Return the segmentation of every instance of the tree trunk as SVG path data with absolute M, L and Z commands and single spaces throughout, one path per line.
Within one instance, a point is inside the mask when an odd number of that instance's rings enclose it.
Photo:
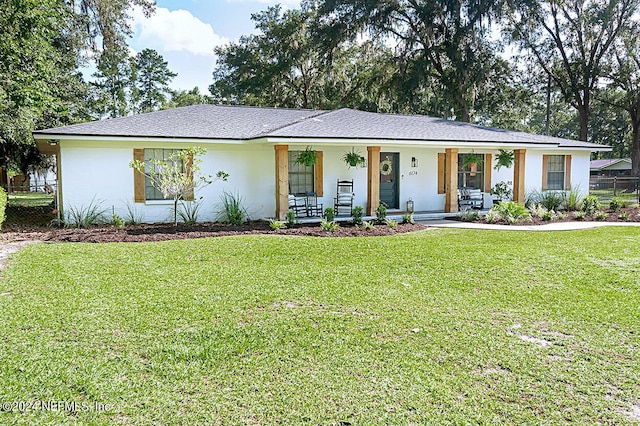
M 459 121 L 469 123 L 471 120 L 469 107 L 467 101 L 463 95 L 460 89 L 456 97 L 457 109 L 457 118 Z
M 174 227 L 177 227 L 177 213 L 178 199 L 174 199 Z
M 632 170 L 632 174 L 636 177 L 640 177 L 640 108 L 630 112 L 632 124 L 632 146 L 631 150 Z
M 579 118 L 580 123 L 579 134 L 579 141 L 588 141 L 588 131 L 589 113 L 588 106 L 583 106 L 578 108 Z

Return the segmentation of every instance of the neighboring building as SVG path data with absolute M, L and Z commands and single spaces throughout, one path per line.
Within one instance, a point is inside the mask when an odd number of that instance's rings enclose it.
M 372 113 L 346 109 L 328 111 L 204 105 L 199 105 L 33 132 L 40 151 L 57 155 L 59 199 L 61 208 L 86 206 L 94 200 L 124 216 L 126 206 L 135 203 L 144 213 L 147 221 L 166 221 L 168 204 L 128 165 L 132 159 L 147 159 L 165 155 L 172 150 L 198 145 L 208 149 L 201 165 L 203 172 L 213 175 L 220 169 L 230 174 L 229 182 L 217 182 L 200 190 L 195 196 L 203 202 L 201 220 L 212 220 L 223 190 L 231 191 L 243 196 L 253 217 L 284 217 L 289 207 L 288 194 L 315 192 L 325 207 L 333 206 L 337 179 L 354 180 L 354 205 L 364 206 L 366 214 L 373 215 L 381 198 L 392 212 L 405 210 L 407 201 L 412 199 L 416 211 L 454 212 L 458 210 L 458 187 L 477 188 L 485 192 L 500 181 L 513 181 L 514 200 L 523 202 L 526 190 L 565 190 L 573 186 L 588 188 L 590 155 L 594 151 L 609 151 L 610 147 L 583 142 L 491 128 L 430 117 Z M 319 152 L 316 166 L 304 167 L 295 163 L 298 153 L 308 147 Z M 494 170 L 495 158 L 500 149 L 514 151 L 515 161 L 512 167 Z M 367 159 L 366 167 L 349 168 L 343 159 L 345 153 L 354 150 Z M 469 166 L 464 155 L 481 154 L 484 162 Z
M 616 159 L 606 159 L 592 160 L 590 164 L 590 176 L 619 177 L 628 177 L 632 176 L 632 163 L 630 158 L 618 158 Z

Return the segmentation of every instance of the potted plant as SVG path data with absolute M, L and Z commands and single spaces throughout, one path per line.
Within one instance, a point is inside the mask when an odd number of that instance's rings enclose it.
M 305 150 L 300 153 L 296 159 L 296 163 L 301 164 L 308 167 L 316 164 L 317 160 L 317 154 L 315 150 L 313 150 L 308 146 Z
M 501 149 L 500 148 L 499 153 L 496 157 L 496 164 L 494 168 L 496 170 L 500 170 L 501 167 L 509 168 L 513 165 L 515 157 L 514 152 Z
M 352 152 L 346 152 L 343 157 L 343 159 L 348 166 L 351 167 L 356 167 L 362 165 L 364 165 L 365 161 L 365 158 L 360 153 L 355 151 L 355 150 L 350 151 Z
M 468 168 L 471 172 L 471 176 L 475 176 L 477 169 L 478 165 L 482 164 L 484 160 L 484 155 L 476 153 L 471 153 L 469 154 L 463 154 L 463 161 L 462 166 L 465 170 Z
M 494 197 L 494 201 L 502 201 L 506 202 L 511 200 L 512 195 L 512 191 L 511 187 L 512 183 L 510 180 L 509 182 L 501 181 L 496 184 L 491 190 L 490 192 Z

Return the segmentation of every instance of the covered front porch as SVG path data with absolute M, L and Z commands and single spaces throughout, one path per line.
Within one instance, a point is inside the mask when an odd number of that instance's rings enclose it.
M 383 192 L 392 170 L 384 170 L 390 161 L 399 161 L 399 166 L 393 172 L 399 185 L 412 188 L 401 191 L 395 206 L 388 211 L 388 216 L 401 218 L 407 210 L 407 202 L 411 200 L 411 195 L 419 195 L 422 200 L 427 199 L 437 200 L 425 208 L 425 203 L 415 204 L 414 217 L 418 220 L 440 219 L 457 215 L 459 209 L 459 154 L 473 153 L 474 149 L 464 149 L 445 147 L 394 146 L 384 145 L 368 145 L 359 149 L 366 150 L 366 166 L 354 177 L 360 194 L 364 188 L 367 198 L 362 197 L 353 204 L 363 206 L 365 217 L 374 218 Z M 300 145 L 275 144 L 275 217 L 283 221 L 290 207 L 291 185 L 289 180 L 291 163 L 290 152 L 301 149 Z M 342 160 L 335 155 L 336 145 L 316 150 L 318 156 L 317 161 L 313 167 L 314 193 L 323 202 L 324 208 L 332 207 L 335 194 L 324 191 L 335 186 L 336 179 L 340 179 L 344 173 L 335 171 L 337 162 Z M 513 181 L 513 200 L 524 203 L 525 199 L 524 181 L 526 150 L 521 148 L 514 148 L 514 164 L 508 171 L 508 180 Z M 493 185 L 492 160 L 497 148 L 479 147 L 475 151 L 481 154 L 486 167 L 482 175 L 484 191 L 488 193 Z M 308 221 L 312 222 L 320 220 L 321 212 L 316 210 L 312 217 L 299 217 L 300 222 Z M 350 220 L 350 215 L 339 215 L 336 220 Z M 393 159 L 393 154 L 401 159 Z M 342 143 L 340 149 L 345 150 Z M 325 169 L 331 170 L 328 174 Z

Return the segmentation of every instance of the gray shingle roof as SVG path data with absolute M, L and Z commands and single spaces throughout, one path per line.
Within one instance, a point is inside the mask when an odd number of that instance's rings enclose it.
M 609 167 L 618 163 L 622 162 L 626 163 L 630 165 L 631 163 L 631 158 L 617 158 L 615 159 L 604 159 L 592 160 L 590 163 L 590 170 L 600 170 Z
M 112 119 L 103 120 L 37 131 L 33 134 L 46 134 L 96 136 L 146 137 L 211 139 L 237 139 L 242 140 L 251 139 L 287 125 L 324 113 L 325 111 L 288 109 L 203 105 L 197 105 Z
M 199 105 L 180 108 L 37 131 L 33 135 L 51 135 L 179 138 L 248 140 L 266 137 L 291 138 L 400 140 L 423 141 L 478 142 L 528 144 L 550 144 L 562 147 L 601 149 L 608 148 L 602 145 L 493 128 L 419 115 L 403 115 L 374 113 L 345 109 L 330 111 L 206 105 Z

